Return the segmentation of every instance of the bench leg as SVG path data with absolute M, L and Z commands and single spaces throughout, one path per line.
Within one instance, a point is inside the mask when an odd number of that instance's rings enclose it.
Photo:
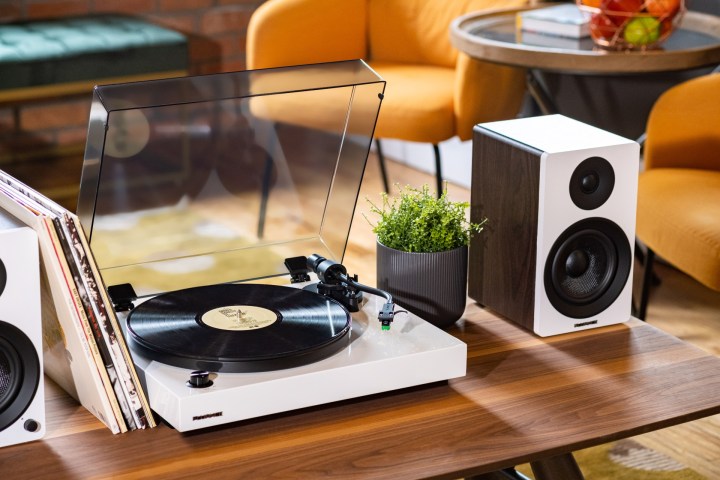
M 15 133 L 19 133 L 21 129 L 20 118 L 20 106 L 18 105 L 13 105 L 12 108 L 13 121 L 14 131 Z

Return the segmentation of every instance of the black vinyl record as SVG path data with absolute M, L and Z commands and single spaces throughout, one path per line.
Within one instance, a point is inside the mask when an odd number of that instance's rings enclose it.
M 350 337 L 351 316 L 341 304 L 332 299 L 304 290 L 281 286 L 222 284 L 188 289 L 162 294 L 137 306 L 128 317 L 128 332 L 134 346 L 153 360 L 184 368 L 217 372 L 250 372 L 274 370 L 300 366 L 328 357 L 348 345 Z

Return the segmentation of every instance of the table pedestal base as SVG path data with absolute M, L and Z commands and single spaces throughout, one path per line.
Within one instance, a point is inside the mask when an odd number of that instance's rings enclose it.
M 568 480 L 584 480 L 584 477 L 575 460 L 571 453 L 567 453 L 530 463 L 535 479 L 536 480 L 555 480 L 559 479 Z M 502 470 L 478 475 L 466 478 L 465 480 L 530 480 L 526 476 L 518 472 L 512 468 Z
M 539 460 L 531 463 L 531 467 L 536 480 L 549 480 L 553 479 L 576 480 L 583 480 L 584 477 L 574 458 L 571 453 L 567 453 L 545 459 Z

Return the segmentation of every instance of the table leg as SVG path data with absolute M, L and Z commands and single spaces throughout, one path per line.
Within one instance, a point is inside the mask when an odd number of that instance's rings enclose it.
M 470 477 L 467 477 L 463 480 L 530 480 L 529 478 L 517 471 L 513 468 L 508 468 L 499 471 L 491 472 Z
M 559 112 L 558 108 L 553 100 L 540 81 L 534 69 L 528 69 L 526 75 L 526 86 L 530 94 L 540 109 L 543 114 L 555 114 Z
M 584 477 L 575 460 L 571 453 L 567 453 L 545 459 L 539 460 L 531 463 L 531 467 L 536 480 L 550 480 L 554 479 L 573 480 L 584 480 Z

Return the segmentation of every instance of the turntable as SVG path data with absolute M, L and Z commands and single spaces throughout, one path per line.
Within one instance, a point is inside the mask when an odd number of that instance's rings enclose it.
M 392 297 L 364 284 L 341 265 L 385 83 L 362 61 L 341 62 L 101 86 L 94 91 L 78 209 L 104 282 L 111 294 L 152 409 L 176 430 L 185 431 L 455 378 L 466 374 L 466 344 L 410 313 L 393 312 Z

